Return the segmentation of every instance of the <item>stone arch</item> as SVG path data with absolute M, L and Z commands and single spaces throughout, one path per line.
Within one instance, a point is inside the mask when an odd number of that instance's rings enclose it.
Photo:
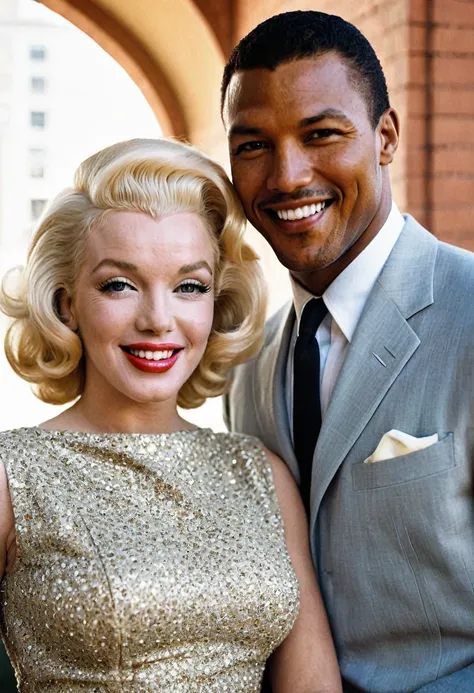
M 39 0 L 45 6 L 61 15 L 90 36 L 122 66 L 139 87 L 156 115 L 165 134 L 186 139 L 218 159 L 225 160 L 225 140 L 219 113 L 219 85 L 225 58 L 222 42 L 196 3 L 191 0 L 159 0 L 134 0 L 133 4 L 125 0 Z

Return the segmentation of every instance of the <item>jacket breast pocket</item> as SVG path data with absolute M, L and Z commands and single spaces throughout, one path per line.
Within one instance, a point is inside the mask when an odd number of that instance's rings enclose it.
M 442 440 L 426 448 L 401 456 L 372 463 L 357 463 L 352 466 L 352 482 L 354 490 L 364 490 L 380 488 L 401 484 L 432 476 L 449 470 L 455 467 L 454 442 L 453 433 L 448 433 Z

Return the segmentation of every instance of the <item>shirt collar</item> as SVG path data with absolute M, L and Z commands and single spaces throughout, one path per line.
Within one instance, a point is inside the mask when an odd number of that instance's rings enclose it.
M 394 202 L 384 224 L 378 233 L 368 245 L 344 270 L 329 286 L 323 294 L 323 298 L 329 312 L 338 325 L 349 343 L 352 339 L 353 335 L 370 293 L 378 277 L 402 231 L 405 221 Z M 297 317 L 297 326 L 298 332 L 301 315 L 306 303 L 315 297 L 291 277 L 294 303 Z

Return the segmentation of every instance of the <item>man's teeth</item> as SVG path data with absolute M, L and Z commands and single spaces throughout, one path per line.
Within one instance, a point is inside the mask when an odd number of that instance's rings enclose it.
M 130 353 L 136 357 L 143 358 L 149 360 L 161 360 L 170 358 L 173 354 L 173 350 L 159 351 L 161 350 L 152 351 L 148 351 L 134 349 L 130 349 Z
M 283 220 L 297 220 L 311 216 L 318 213 L 324 209 L 326 205 L 326 201 L 315 204 L 308 205 L 294 209 L 282 210 L 278 210 L 277 213 L 278 217 Z

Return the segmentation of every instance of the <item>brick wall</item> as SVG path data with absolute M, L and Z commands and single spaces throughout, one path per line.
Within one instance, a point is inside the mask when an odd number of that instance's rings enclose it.
M 450 242 L 474 249 L 474 2 L 463 0 L 433 0 L 432 5 L 432 106 L 432 229 L 435 234 Z

